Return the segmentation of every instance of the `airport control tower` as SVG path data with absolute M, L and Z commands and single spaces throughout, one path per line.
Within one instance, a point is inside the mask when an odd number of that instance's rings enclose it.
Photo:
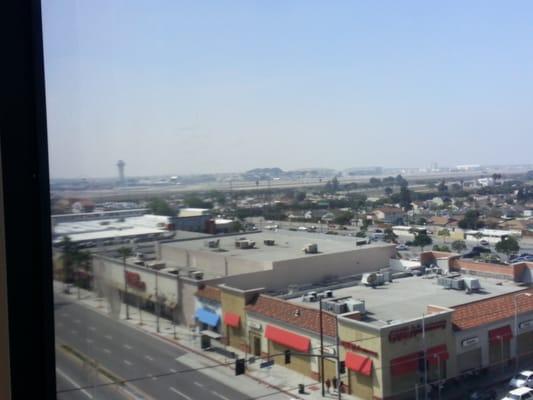
M 124 186 L 125 184 L 125 180 L 124 169 L 126 164 L 125 163 L 123 160 L 119 160 L 117 163 L 118 170 L 119 176 L 119 182 L 120 186 Z

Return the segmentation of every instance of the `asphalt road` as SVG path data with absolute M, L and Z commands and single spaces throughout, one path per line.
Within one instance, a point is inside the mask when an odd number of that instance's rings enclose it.
M 128 400 L 129 398 L 125 396 L 121 390 L 114 385 L 107 386 L 108 381 L 105 381 L 102 377 L 97 374 L 95 370 L 83 365 L 83 364 L 61 350 L 56 350 L 56 364 L 57 400 L 82 400 L 95 399 L 118 400 Z
M 141 397 L 147 399 L 183 399 L 187 400 L 200 399 L 232 400 L 249 399 L 250 397 L 222 383 L 207 376 L 200 371 L 192 369 L 187 365 L 175 359 L 188 353 L 180 349 L 98 313 L 71 302 L 61 294 L 56 294 L 56 335 L 57 341 L 71 346 L 97 362 L 118 377 L 128 381 L 141 391 Z M 67 375 L 75 374 L 70 367 L 62 365 Z M 68 385 L 64 377 L 59 376 L 59 383 Z M 88 398 L 84 397 L 64 397 L 70 399 Z

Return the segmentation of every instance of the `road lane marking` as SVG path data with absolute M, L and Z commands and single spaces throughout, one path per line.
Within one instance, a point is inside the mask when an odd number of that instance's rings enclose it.
M 170 371 L 170 372 L 175 373 L 177 373 L 177 370 L 171 368 Z
M 96 328 L 94 326 L 90 326 L 88 329 L 94 332 L 95 330 L 96 332 Z
M 204 387 L 204 385 L 196 381 L 194 381 L 193 384 L 199 387 Z
M 130 366 L 134 365 L 129 361 L 127 360 L 123 360 L 123 361 L 126 365 Z
M 56 326 L 59 327 L 61 327 L 65 325 L 61 322 L 56 322 Z
M 147 355 L 145 355 L 145 358 L 150 361 L 154 361 L 154 360 L 151 356 Z
M 219 393 L 215 391 L 211 390 L 210 392 L 214 395 L 224 400 L 230 400 L 230 399 Z
M 81 323 L 81 320 L 79 319 L 74 319 L 74 323 L 79 324 Z
M 111 354 L 111 350 L 110 350 L 106 348 L 104 348 L 103 351 L 108 354 Z
M 169 387 L 170 390 L 175 393 L 184 398 L 188 400 L 193 400 L 192 398 L 181 392 L 173 387 Z
M 56 371 L 66 380 L 70 383 L 77 389 L 78 389 L 85 395 L 89 398 L 91 399 L 94 397 L 84 389 L 82 389 L 80 385 L 71 378 L 60 369 L 56 367 Z
M 123 347 L 129 350 L 133 349 L 131 348 L 133 347 L 127 344 L 124 344 Z
M 79 332 L 76 330 L 71 330 L 72 335 L 73 334 L 77 334 Z
M 86 341 L 86 342 L 90 344 L 94 342 L 92 339 L 87 338 Z
M 112 340 L 112 336 L 110 335 L 104 335 L 105 338 L 109 340 Z

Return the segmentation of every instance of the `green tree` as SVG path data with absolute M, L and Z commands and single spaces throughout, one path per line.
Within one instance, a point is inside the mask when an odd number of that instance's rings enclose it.
M 408 211 L 412 209 L 411 198 L 411 193 L 407 187 L 408 186 L 401 186 L 400 192 L 399 201 L 400 206 L 405 210 L 403 211 Z
M 176 216 L 176 211 L 172 209 L 168 203 L 163 199 L 159 198 L 154 198 L 148 202 L 147 207 L 149 209 L 150 213 L 155 215 L 170 216 Z
M 341 225 L 346 225 L 350 223 L 354 216 L 354 213 L 350 211 L 343 211 L 336 216 L 334 220 L 335 223 Z
M 401 187 L 407 187 L 408 185 L 408 181 L 406 179 L 401 176 L 403 175 L 397 175 L 395 179 L 396 186 L 397 185 Z
M 202 199 L 196 195 L 189 195 L 184 198 L 184 203 L 187 207 L 196 208 L 212 208 L 213 206 L 212 202 L 207 202 Z M 167 214 L 163 214 L 161 215 L 165 215 Z
M 235 220 L 233 223 L 233 227 L 232 228 L 234 232 L 241 232 L 243 229 L 243 225 L 239 220 Z
M 392 228 L 386 228 L 384 231 L 384 237 L 383 237 L 386 242 L 396 242 L 396 239 L 399 237 L 394 233 Z
M 450 252 L 450 248 L 446 245 L 437 245 L 437 244 L 433 246 L 433 251 Z
M 479 220 L 480 215 L 479 211 L 475 210 L 468 210 L 465 214 L 463 218 L 463 219 L 458 222 L 458 226 L 462 229 L 478 229 L 483 227 L 483 222 Z
M 418 233 L 415 233 L 415 237 L 413 241 L 413 246 L 421 247 L 421 251 L 423 251 L 425 246 L 429 246 L 433 243 L 432 239 L 426 234 L 422 232 Z
M 446 228 L 442 229 L 437 232 L 437 235 L 443 237 L 444 242 L 446 243 L 447 238 L 451 237 L 450 236 L 450 231 Z
M 122 259 L 123 264 L 123 268 L 124 290 L 124 302 L 126 306 L 126 319 L 129 319 L 129 310 L 127 289 L 128 285 L 127 281 L 126 264 L 126 259 L 132 255 L 132 249 L 128 247 L 120 247 L 117 251 Z
M 466 249 L 467 247 L 465 241 L 461 240 L 456 240 L 452 242 L 451 246 L 454 251 L 458 253 L 460 253 Z
M 384 190 L 384 193 L 388 198 L 393 192 L 392 188 L 388 187 L 387 186 Z
M 439 193 L 439 194 L 443 195 L 448 193 L 448 189 L 447 185 L 446 185 L 444 180 L 442 180 L 439 184 L 437 188 Z
M 369 184 L 372 186 L 380 186 L 382 183 L 381 179 L 373 177 L 372 176 L 369 180 Z
M 509 257 L 510 254 L 515 253 L 519 251 L 520 247 L 517 240 L 512 236 L 506 236 L 508 237 L 504 237 L 501 241 L 497 242 L 495 248 L 498 252 L 506 254 Z

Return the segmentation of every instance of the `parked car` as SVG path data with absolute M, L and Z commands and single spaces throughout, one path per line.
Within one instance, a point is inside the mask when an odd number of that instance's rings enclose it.
M 490 246 L 490 244 L 487 240 L 483 239 L 479 241 L 479 244 L 483 246 Z
M 405 251 L 409 250 L 409 247 L 404 244 L 400 244 L 396 246 L 396 250 L 401 251 Z
M 510 391 L 507 394 L 502 400 L 533 400 L 533 389 L 531 388 L 526 387 L 522 387 Z
M 526 371 L 522 371 L 515 376 L 510 380 L 509 385 L 514 388 L 525 387 L 523 386 L 532 388 L 533 386 L 533 371 L 529 370 L 524 370 Z

